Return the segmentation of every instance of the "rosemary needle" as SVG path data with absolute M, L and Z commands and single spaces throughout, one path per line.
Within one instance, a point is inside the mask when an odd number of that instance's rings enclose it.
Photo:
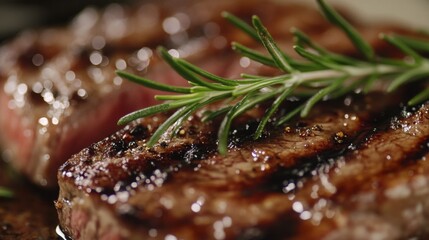
M 119 76 L 141 84 L 150 88 L 177 93 L 177 95 L 159 95 L 155 98 L 166 102 L 136 111 L 121 118 L 118 124 L 126 124 L 136 119 L 171 110 L 176 110 L 155 132 L 147 143 L 148 148 L 154 146 L 161 137 L 174 137 L 181 125 L 193 113 L 209 104 L 222 101 L 218 109 L 207 111 L 201 121 L 209 121 L 224 116 L 218 131 L 218 152 L 227 155 L 230 129 L 235 118 L 257 105 L 271 99 L 272 103 L 261 120 L 253 136 L 255 140 L 261 137 L 268 122 L 275 126 L 279 126 L 297 116 L 306 117 L 318 102 L 343 96 L 358 89 L 363 89 L 362 93 L 365 94 L 373 89 L 375 81 L 380 78 L 390 82 L 387 93 L 413 81 L 420 81 L 429 76 L 429 60 L 423 53 L 429 52 L 429 40 L 421 39 L 398 35 L 381 35 L 382 39 L 398 49 L 407 57 L 403 59 L 385 58 L 377 56 L 375 52 L 354 27 L 323 0 L 316 0 L 321 10 L 330 22 L 344 32 L 365 59 L 357 59 L 329 51 L 313 41 L 309 36 L 294 27 L 291 31 L 295 40 L 294 50 L 306 60 L 294 59 L 281 50 L 267 28 L 257 16 L 252 17 L 252 25 L 227 12 L 221 13 L 228 21 L 262 45 L 266 49 L 264 53 L 247 47 L 239 43 L 233 42 L 232 47 L 237 53 L 259 63 L 281 70 L 283 73 L 277 76 L 258 76 L 243 74 L 241 79 L 228 79 L 208 72 L 184 60 L 173 57 L 162 47 L 158 48 L 159 54 L 171 67 L 190 83 L 190 87 L 179 87 L 163 84 L 122 71 L 116 71 Z M 300 99 L 301 104 L 280 116 L 272 117 L 289 96 Z M 410 99 L 408 104 L 413 106 L 429 99 L 429 89 L 423 89 L 420 93 Z
M 0 187 L 0 198 L 9 198 L 13 197 L 13 192 L 6 188 L 2 187 Z

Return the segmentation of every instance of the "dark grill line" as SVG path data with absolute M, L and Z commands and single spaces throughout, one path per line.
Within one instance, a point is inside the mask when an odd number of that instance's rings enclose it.
M 400 134 L 405 130 L 401 128 L 384 130 L 374 133 L 374 137 L 370 139 L 354 152 L 350 152 L 341 158 L 343 166 L 332 166 L 326 174 L 330 182 L 336 189 L 334 193 L 327 191 L 319 191 L 319 196 L 315 199 L 309 198 L 312 191 L 311 187 L 315 185 L 322 186 L 319 176 L 305 183 L 303 188 L 296 190 L 295 199 L 299 201 L 303 201 L 309 211 L 317 212 L 314 208 L 320 199 L 324 199 L 329 203 L 327 208 L 333 210 L 337 210 L 340 218 L 345 218 L 349 223 L 353 221 L 356 213 L 365 214 L 365 210 L 359 210 L 359 206 L 365 207 L 365 203 L 355 197 L 368 191 L 375 192 L 376 196 L 375 202 L 371 202 L 374 208 L 377 206 L 388 205 L 396 200 L 388 199 L 382 194 L 390 188 L 386 184 L 390 182 L 394 183 L 396 175 L 400 181 L 407 181 L 408 177 L 401 179 L 401 176 L 407 176 L 413 168 L 415 173 L 419 168 L 419 161 L 421 167 L 427 166 L 427 162 L 420 160 L 424 157 L 429 156 L 427 152 L 428 148 L 427 144 L 429 139 L 428 116 L 428 105 L 424 105 L 422 108 L 404 120 L 397 120 L 401 124 L 413 124 L 412 128 L 416 129 L 416 134 L 408 137 Z M 392 163 L 386 164 L 379 161 L 388 161 L 390 160 L 371 156 L 374 159 L 365 159 L 365 153 L 360 153 L 370 149 L 376 149 L 377 154 L 384 151 L 376 147 L 381 143 L 387 139 L 392 153 L 391 159 Z M 337 222 L 336 217 L 329 219 L 325 217 L 318 227 L 322 229 L 329 228 L 331 233 L 337 231 L 341 232 L 342 225 Z M 403 227 L 405 223 L 401 226 L 389 225 L 391 220 L 380 213 L 376 220 L 394 228 Z M 301 221 L 298 229 L 305 229 L 311 224 L 310 221 Z M 398 230 L 402 237 L 410 237 L 405 229 Z M 312 232 L 300 233 L 303 238 L 311 236 Z M 294 216 L 293 211 L 289 210 L 283 215 L 290 216 Z M 360 166 L 355 164 L 365 164 L 369 166 L 358 169 L 352 169 Z M 391 210 L 400 214 L 402 208 Z M 417 146 L 414 148 L 408 148 L 405 146 Z M 395 157 L 395 154 L 400 154 L 401 157 Z M 374 214 L 374 212 L 369 212 L 366 214 Z M 377 187 L 373 189 L 375 183 Z M 407 204 L 401 207 L 407 207 Z M 392 139 L 392 143 L 388 141 Z M 348 235 L 340 235 L 344 237 Z

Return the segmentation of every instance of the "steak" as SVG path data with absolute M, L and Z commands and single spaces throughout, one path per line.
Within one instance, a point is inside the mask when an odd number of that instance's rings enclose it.
M 112 120 L 129 111 L 151 103 L 152 93 L 137 88 L 115 77 L 115 71 L 119 64 L 124 64 L 138 49 L 118 49 L 114 51 L 108 50 L 118 43 L 126 44 L 128 35 L 132 35 L 142 48 L 154 39 L 148 38 L 138 38 L 139 32 L 124 32 L 122 36 L 106 32 L 115 22 L 122 21 L 125 13 L 117 13 L 125 10 L 118 6 L 115 11 L 112 7 L 103 12 L 99 12 L 94 9 L 88 9 L 78 16 L 70 25 L 63 28 L 56 28 L 25 32 L 2 47 L 0 51 L 0 125 L 1 129 L 0 142 L 8 161 L 17 169 L 41 186 L 56 186 L 56 171 L 65 160 L 92 142 L 100 140 L 118 129 Z M 158 26 L 147 24 L 143 31 L 158 32 Z M 128 17 L 137 21 L 138 14 Z M 149 35 L 157 38 L 157 33 L 153 33 Z M 137 70 L 138 66 L 128 66 Z M 153 18 L 142 19 L 145 22 Z
M 429 107 L 425 105 L 418 109 L 399 109 L 399 96 L 387 96 L 382 102 L 378 101 L 380 94 L 375 93 L 365 97 L 355 96 L 350 107 L 340 103 L 325 103 L 317 107 L 309 118 L 289 123 L 282 131 L 275 129 L 269 130 L 265 138 L 259 141 L 248 140 L 254 127 L 254 118 L 262 113 L 261 109 L 253 110 L 241 119 L 242 123 L 237 125 L 228 155 L 222 157 L 216 153 L 216 139 L 212 136 L 217 124 L 201 124 L 196 117 L 183 128 L 184 134 L 175 139 L 162 141 L 152 149 L 147 149 L 144 144 L 153 131 L 166 116 L 161 115 L 135 122 L 122 130 L 82 151 L 64 164 L 59 171 L 60 196 L 56 204 L 62 229 L 73 239 L 132 239 L 136 238 L 175 239 L 365 239 L 375 238 L 392 239 L 426 236 L 428 223 L 426 162 L 428 134 Z
M 154 4 L 157 1 L 142 1 L 130 6 L 111 5 L 102 11 L 91 8 L 86 9 L 67 26 L 60 28 L 51 28 L 25 32 L 0 48 L 0 129 L 0 142 L 4 155 L 12 165 L 38 185 L 52 187 L 57 185 L 56 174 L 59 166 L 74 154 L 91 144 L 117 131 L 116 119 L 134 110 L 154 104 L 153 96 L 158 92 L 145 89 L 125 81 L 115 75 L 115 69 L 123 69 L 152 78 L 163 75 L 159 80 L 166 83 L 183 85 L 184 81 L 157 58 L 153 48 L 160 44 L 176 49 L 181 55 L 218 74 L 233 75 L 242 70 L 239 66 L 234 70 L 222 71 L 233 59 L 220 63 L 214 61 L 218 58 L 207 59 L 203 57 L 216 51 L 218 55 L 223 55 L 228 46 L 226 38 L 237 36 L 248 42 L 243 35 L 231 30 L 231 26 L 220 29 L 221 20 L 220 11 L 227 10 L 249 17 L 255 4 L 251 2 L 243 9 L 238 2 L 222 1 L 211 2 L 189 1 L 184 5 L 181 1 L 172 0 Z M 323 28 L 327 24 L 311 21 L 300 25 L 305 29 L 319 27 Z M 168 21 L 180 21 L 181 29 L 168 29 Z M 268 16 L 270 12 L 275 12 L 273 5 L 259 10 L 263 16 Z M 296 6 L 288 11 L 296 10 L 310 14 L 315 11 L 302 7 Z M 279 29 L 277 35 L 289 34 L 287 29 Z
M 251 137 L 267 106 L 261 105 L 244 114 L 234 122 L 228 153 L 224 156 L 218 154 L 216 134 L 220 119 L 201 123 L 202 112 L 197 112 L 183 126 L 178 136 L 172 139 L 164 137 L 152 149 L 145 146 L 148 139 L 170 113 L 164 113 L 135 121 L 112 135 L 80 151 L 61 166 L 58 173 L 60 192 L 56 204 L 61 228 L 71 239 L 399 239 L 428 236 L 428 192 L 427 163 L 429 127 L 429 105 L 425 104 L 416 108 L 405 108 L 404 104 L 419 86 L 412 86 L 392 94 L 374 92 L 367 95 L 351 94 L 342 99 L 319 103 L 307 118 L 293 120 L 280 128 L 268 127 L 262 139 L 254 141 Z M 304 22 L 312 35 L 326 46 L 352 54 L 349 43 L 332 28 L 323 25 L 317 17 L 309 18 L 307 14 Z M 268 21 L 268 28 L 301 18 L 306 8 L 280 7 L 274 3 L 256 9 L 262 13 L 263 7 L 273 6 L 281 16 L 275 21 Z M 386 29 L 364 29 L 365 36 L 379 52 L 389 52 L 388 48 L 374 39 L 378 32 Z M 215 63 L 232 63 L 230 54 L 222 53 L 204 57 L 209 69 Z M 233 75 L 242 70 L 236 63 L 214 73 L 222 75 Z M 278 112 L 288 112 L 296 103 L 293 99 L 284 104 Z M 257 74 L 268 70 L 252 66 L 244 70 Z M 281 37 L 281 46 L 291 46 L 291 41 Z M 155 75 L 153 79 L 164 79 L 165 75 Z M 288 14 L 280 14 L 278 9 L 284 9 Z

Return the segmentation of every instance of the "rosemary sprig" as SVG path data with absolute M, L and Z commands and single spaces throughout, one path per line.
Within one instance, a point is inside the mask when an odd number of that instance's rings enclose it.
M 13 195 L 13 192 L 6 188 L 2 187 L 0 187 L 0 198 L 9 198 L 13 197 L 14 193 Z
M 284 73 L 277 76 L 257 76 L 242 74 L 242 79 L 229 79 L 214 75 L 182 59 L 173 57 L 163 48 L 158 49 L 159 54 L 168 64 L 190 83 L 190 87 L 179 87 L 162 84 L 122 71 L 116 71 L 119 76 L 141 84 L 147 87 L 170 92 L 178 93 L 178 95 L 157 95 L 156 99 L 165 101 L 164 103 L 133 112 L 121 118 L 118 123 L 125 124 L 137 119 L 169 110 L 177 109 L 155 132 L 147 143 L 148 148 L 154 146 L 162 136 L 173 137 L 182 124 L 191 114 L 209 104 L 222 101 L 218 110 L 207 111 L 202 121 L 209 121 L 219 116 L 224 116 L 218 131 L 218 150 L 222 155 L 227 153 L 229 130 L 234 119 L 238 116 L 261 103 L 271 99 L 272 104 L 261 119 L 253 137 L 256 139 L 260 138 L 268 122 L 272 121 L 272 125 L 279 126 L 298 115 L 303 118 L 309 114 L 314 105 L 321 101 L 340 97 L 357 89 L 362 89 L 364 94 L 372 90 L 377 79 L 382 79 L 389 82 L 388 92 L 393 91 L 410 82 L 421 80 L 429 76 L 429 59 L 424 57 L 420 53 L 429 51 L 429 41 L 405 36 L 393 35 L 382 35 L 381 38 L 396 47 L 407 56 L 403 59 L 386 59 L 376 55 L 374 50 L 361 36 L 357 30 L 333 9 L 322 0 L 316 0 L 320 8 L 329 21 L 344 31 L 364 59 L 358 59 L 331 52 L 314 42 L 306 35 L 298 29 L 292 29 L 296 44 L 293 49 L 306 60 L 294 59 L 281 50 L 265 26 L 257 16 L 253 16 L 251 25 L 229 13 L 222 14 L 227 20 L 264 46 L 267 53 L 262 53 L 238 43 L 232 43 L 232 48 L 240 54 L 265 65 L 277 68 Z M 272 119 L 273 114 L 277 112 L 281 104 L 289 97 L 296 97 L 302 100 L 302 104 L 276 119 Z M 425 89 L 408 101 L 408 105 L 414 105 L 429 99 L 429 90 Z

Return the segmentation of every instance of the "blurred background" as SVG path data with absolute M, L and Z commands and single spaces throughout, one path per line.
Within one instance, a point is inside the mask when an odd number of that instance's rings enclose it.
M 113 2 L 130 2 L 131 0 L 82 0 L 6 0 L 0 0 L 0 41 L 4 40 L 14 35 L 18 32 L 24 29 L 33 28 L 49 25 L 56 25 L 63 24 L 69 21 L 79 12 L 84 8 L 88 6 L 92 6 L 101 7 Z
M 41 26 L 63 24 L 68 21 L 80 11 L 87 6 L 94 6 L 101 7 L 110 3 L 115 2 L 114 0 L 43 0 L 0 0 L 0 42 L 11 37 L 23 29 L 34 28 Z M 361 0 L 357 1 L 347 0 L 325 0 L 329 3 L 338 5 L 349 10 L 352 15 L 359 16 L 359 20 L 365 22 L 370 22 L 377 21 L 393 23 L 417 29 L 424 29 L 429 30 L 429 0 Z M 316 5 L 316 0 L 276 0 L 279 1 L 293 1 L 311 5 Z M 133 0 L 116 0 L 119 3 L 130 2 Z
M 386 22 L 395 24 L 415 29 L 420 29 L 429 30 L 429 0 L 360 0 L 356 1 L 350 0 L 324 0 L 328 3 L 334 4 L 337 6 L 342 7 L 348 10 L 353 17 L 359 17 L 356 19 L 364 23 L 379 22 Z M 316 0 L 291 0 L 289 1 L 300 2 L 316 6 Z

